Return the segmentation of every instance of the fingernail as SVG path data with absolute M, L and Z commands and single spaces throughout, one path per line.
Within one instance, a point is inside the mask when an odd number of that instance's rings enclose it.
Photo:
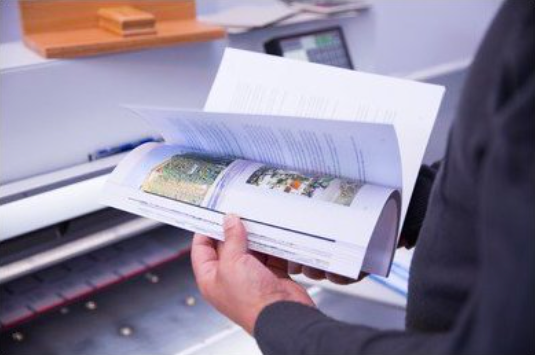
M 289 262 L 288 264 L 288 268 L 287 269 L 289 274 L 299 274 L 302 272 L 301 267 L 301 265 L 293 262 Z
M 239 217 L 233 214 L 229 214 L 224 216 L 224 220 L 223 227 L 225 230 L 230 229 L 231 229 L 236 226 L 239 221 Z

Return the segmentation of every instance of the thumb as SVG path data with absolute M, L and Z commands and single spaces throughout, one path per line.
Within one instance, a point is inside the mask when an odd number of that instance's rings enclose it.
M 221 254 L 220 255 L 222 260 L 227 259 L 234 259 L 234 258 L 247 253 L 247 233 L 244 226 L 239 217 L 235 215 L 230 214 L 225 216 L 223 225 L 225 237 L 225 240 L 221 250 Z

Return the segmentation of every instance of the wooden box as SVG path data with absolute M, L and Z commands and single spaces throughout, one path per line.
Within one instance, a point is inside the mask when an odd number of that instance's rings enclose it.
M 191 0 L 114 0 L 110 1 L 96 0 L 19 0 L 24 42 L 31 48 L 46 58 L 68 58 L 173 45 L 181 43 L 214 40 L 225 36 L 225 31 L 221 27 L 200 23 L 196 18 L 195 2 Z

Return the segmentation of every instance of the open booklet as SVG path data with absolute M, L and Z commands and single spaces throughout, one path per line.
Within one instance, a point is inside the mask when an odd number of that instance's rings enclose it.
M 146 143 L 128 154 L 109 177 L 102 195 L 102 203 L 222 240 L 222 222 L 225 213 L 236 213 L 245 222 L 251 249 L 349 277 L 357 277 L 360 271 L 386 276 L 389 271 L 400 228 L 443 93 L 441 87 L 339 69 L 236 50 L 227 49 L 204 111 L 143 107 L 129 107 L 162 135 L 164 143 Z M 334 98 L 325 86 L 344 94 Z M 355 96 L 350 99 L 346 91 L 355 88 Z

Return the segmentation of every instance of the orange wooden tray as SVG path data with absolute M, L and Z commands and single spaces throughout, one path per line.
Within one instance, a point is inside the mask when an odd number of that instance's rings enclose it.
M 195 42 L 212 40 L 225 37 L 225 30 L 221 27 L 201 23 L 196 19 L 195 2 L 191 0 L 117 0 L 110 1 L 94 0 L 19 0 L 24 38 L 25 43 L 31 48 L 46 58 L 69 58 L 173 45 L 186 42 Z M 110 8 L 119 6 L 131 6 L 137 9 L 151 13 L 156 19 L 156 33 L 124 37 L 99 27 L 99 20 L 98 11 L 102 8 Z

